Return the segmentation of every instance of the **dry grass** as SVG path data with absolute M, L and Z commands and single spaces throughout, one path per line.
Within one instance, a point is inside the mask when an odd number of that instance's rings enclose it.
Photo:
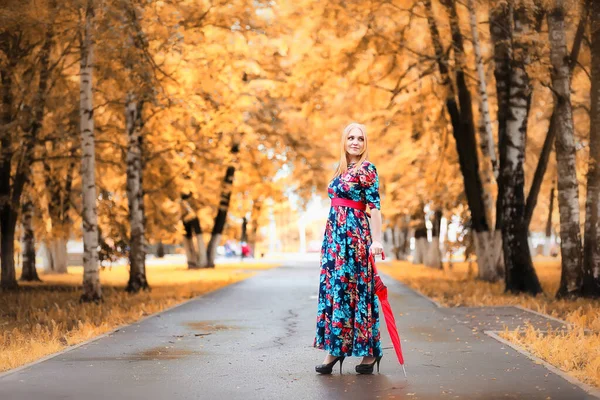
M 146 316 L 187 300 L 249 277 L 254 274 L 253 270 L 260 270 L 275 267 L 271 265 L 246 262 L 242 264 L 219 265 L 214 269 L 188 270 L 183 267 L 167 266 L 147 267 L 147 274 L 152 290 L 133 295 L 123 292 L 128 278 L 128 272 L 124 266 L 101 271 L 104 301 L 99 304 L 79 304 L 82 267 L 70 267 L 67 275 L 41 275 L 42 283 L 23 283 L 17 292 L 0 292 L 0 372 L 14 368 L 59 351 L 67 346 L 76 344 L 100 335 L 124 324 L 130 324 Z
M 575 300 L 558 300 L 554 298 L 560 282 L 560 260 L 542 259 L 535 261 L 535 267 L 545 294 L 534 297 L 527 295 L 515 295 L 504 293 L 504 283 L 491 284 L 474 279 L 476 274 L 476 264 L 470 269 L 467 263 L 458 263 L 450 270 L 446 265 L 444 270 L 437 270 L 420 265 L 413 265 L 407 262 L 394 262 L 388 265 L 381 265 L 381 271 L 403 282 L 447 307 L 460 306 L 518 305 L 573 323 L 573 327 L 567 332 L 550 332 L 546 334 L 540 333 L 530 326 L 523 331 L 503 331 L 500 336 L 524 347 L 532 353 L 564 371 L 587 383 L 600 387 L 600 300 L 579 299 Z

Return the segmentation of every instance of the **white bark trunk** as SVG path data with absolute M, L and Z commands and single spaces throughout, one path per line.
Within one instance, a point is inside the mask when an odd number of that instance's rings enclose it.
M 92 31 L 93 13 L 94 15 L 93 0 L 88 0 L 85 15 L 85 23 L 81 47 L 80 92 L 80 124 L 82 147 L 82 164 L 81 171 L 83 206 L 82 214 L 84 251 L 83 258 L 84 269 L 82 301 L 99 301 L 102 297 L 99 275 L 98 256 L 98 242 L 95 169 L 95 150 L 92 79 L 94 48 L 94 43 Z
M 393 253 L 398 260 L 406 260 L 410 252 L 409 243 L 406 242 L 410 240 L 408 227 L 397 226 L 393 229 L 395 240 L 394 239 Z
M 432 241 L 428 243 L 426 253 L 425 260 L 425 264 L 430 267 L 442 269 L 442 265 L 440 247 L 440 241 L 438 236 L 432 237 Z
M 478 278 L 486 281 L 493 282 L 497 281 L 503 277 L 498 267 L 500 263 L 499 259 L 502 252 L 502 237 L 500 232 L 496 231 L 492 232 L 485 231 L 483 232 L 473 232 L 473 236 L 476 258 L 477 256 L 478 274 Z
M 45 268 L 46 273 L 67 273 L 67 241 L 63 239 L 53 239 L 45 243 L 45 249 L 46 253 L 47 261 Z
M 191 238 L 184 237 L 183 240 L 183 244 L 186 255 L 187 264 L 189 269 L 193 269 L 198 267 L 197 266 L 198 256 L 195 250 L 193 239 Z
M 494 263 L 496 270 L 497 275 L 501 278 L 505 278 L 505 268 L 504 261 L 503 244 L 502 233 L 499 229 L 493 232 L 493 247 Z
M 473 39 L 473 44 L 476 61 L 476 65 L 479 83 L 480 113 L 483 129 L 480 133 L 481 149 L 484 156 L 488 158 L 491 164 L 495 178 L 498 178 L 498 162 L 496 156 L 492 126 L 489 108 L 489 100 L 487 90 L 487 83 L 480 43 L 477 22 L 476 8 L 473 0 L 467 0 L 467 5 L 470 15 L 470 22 Z
M 206 267 L 208 262 L 206 246 L 202 234 L 197 234 L 199 235 L 195 235 L 196 239 L 196 243 L 198 251 L 197 252 L 197 266 L 201 268 L 205 268 Z
M 394 227 L 390 227 L 385 230 L 385 233 L 384 238 L 388 239 L 383 241 L 383 245 L 384 251 L 386 255 L 386 257 L 391 257 L 393 254 L 393 250 L 395 245 L 394 232 Z
M 207 252 L 207 266 L 215 267 L 213 266 L 216 264 L 214 264 L 217 252 L 217 248 L 220 242 L 222 234 L 214 234 L 214 232 L 211 236 L 211 241 L 210 239 L 209 244 Z
M 590 143 L 589 166 L 587 180 L 586 213 L 584 247 L 584 295 L 591 297 L 600 297 L 600 3 L 594 1 L 591 5 L 590 22 L 592 59 L 591 64 L 591 81 L 590 96 L 591 100 L 590 121 Z
M 130 237 L 130 249 L 129 253 L 130 269 L 130 277 L 127 290 L 131 292 L 136 292 L 142 289 L 147 289 L 148 285 L 146 280 L 145 261 L 145 240 L 143 188 L 142 181 L 142 131 L 139 123 L 141 120 L 141 108 L 132 92 L 127 95 L 126 108 L 126 127 L 128 138 L 128 143 L 126 159 L 127 169 L 127 183 L 126 187 L 129 207 Z
M 561 251 L 562 266 L 561 283 L 558 295 L 563 296 L 569 296 L 578 295 L 581 290 L 583 275 L 581 254 L 582 250 L 580 227 L 578 186 L 575 161 L 575 146 L 573 122 L 570 94 L 570 74 L 568 61 L 569 57 L 566 44 L 565 17 L 565 5 L 562 0 L 555 0 L 548 16 L 548 21 L 550 48 L 550 57 L 552 64 L 552 86 L 555 94 L 556 110 L 556 134 L 555 143 L 558 172 L 558 198 L 560 221 Z
M 25 194 L 22 209 L 22 269 L 21 280 L 28 281 L 32 281 L 39 280 L 36 268 L 36 262 L 35 239 L 33 225 L 33 204 L 29 194 Z
M 503 158 L 501 168 L 502 196 L 501 221 L 503 240 L 503 248 L 506 271 L 505 277 L 506 283 L 506 289 L 514 293 L 527 292 L 533 294 L 538 293 L 542 290 L 533 266 L 527 236 L 527 225 L 524 218 L 525 210 L 524 181 L 524 165 L 528 116 L 532 89 L 527 71 L 530 60 L 531 43 L 528 39 L 531 23 L 528 10 L 523 3 L 518 3 L 513 16 L 514 21 L 512 67 L 510 73 L 509 100 L 508 105 L 505 137 L 502 143 Z
M 413 259 L 413 264 L 423 264 L 425 261 L 425 256 L 427 251 L 428 243 L 426 238 L 422 237 L 421 238 L 415 239 L 415 255 Z
M 498 178 L 498 163 L 496 157 L 489 106 L 486 77 L 478 32 L 476 10 L 474 0 L 468 0 L 467 5 L 470 16 L 470 22 L 473 39 L 473 45 L 475 56 L 478 77 L 479 99 L 479 115 L 480 119 L 478 133 L 479 131 L 479 139 L 482 156 L 482 169 L 481 173 L 482 177 L 484 191 L 483 198 L 486 210 L 486 215 L 488 223 L 490 227 L 494 226 L 493 222 L 495 207 L 492 195 L 492 187 L 494 184 L 494 180 Z

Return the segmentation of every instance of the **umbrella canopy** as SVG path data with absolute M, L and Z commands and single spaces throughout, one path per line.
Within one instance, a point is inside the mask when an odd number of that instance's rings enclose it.
M 383 283 L 377 271 L 374 258 L 370 253 L 370 257 L 373 267 L 375 283 L 375 293 L 379 299 L 385 318 L 387 328 L 391 338 L 399 362 L 403 367 L 404 373 L 406 377 L 406 372 L 404 368 L 404 360 L 402 352 L 400 340 L 393 312 L 389 303 L 388 298 L 387 288 Z M 385 254 L 382 252 L 382 259 L 385 260 Z

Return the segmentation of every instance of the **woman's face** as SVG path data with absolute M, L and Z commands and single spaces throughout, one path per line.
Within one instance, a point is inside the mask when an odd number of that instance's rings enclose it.
M 362 131 L 357 128 L 353 128 L 348 134 L 346 140 L 346 146 L 345 150 L 348 155 L 352 157 L 360 157 L 364 150 L 365 145 L 364 140 L 364 135 Z

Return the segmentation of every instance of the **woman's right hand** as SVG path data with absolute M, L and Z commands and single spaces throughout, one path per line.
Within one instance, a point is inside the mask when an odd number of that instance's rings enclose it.
M 384 254 L 383 253 L 383 248 L 382 244 L 378 241 L 373 241 L 370 247 L 370 252 L 375 256 Z

